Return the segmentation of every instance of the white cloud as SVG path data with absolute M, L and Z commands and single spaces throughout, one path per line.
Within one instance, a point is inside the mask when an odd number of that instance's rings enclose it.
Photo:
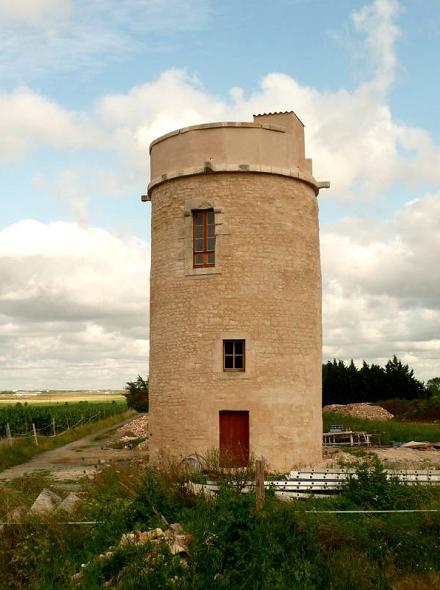
M 397 0 L 375 0 L 373 3 L 365 5 L 358 10 L 352 12 L 352 21 L 357 31 L 365 34 L 365 43 L 367 48 L 370 52 L 371 60 L 376 70 L 375 82 L 378 87 L 385 91 L 393 81 L 397 64 L 397 59 L 395 51 L 395 43 L 400 34 L 399 30 L 395 23 L 397 17 L 401 11 L 401 6 Z
M 0 0 L 0 23 L 10 23 L 23 24 L 38 27 L 52 25 L 57 21 L 64 20 L 70 15 L 72 7 L 72 0 Z
M 42 387 L 46 385 L 59 386 L 120 386 L 139 372 L 146 374 L 148 370 L 148 311 L 148 255 L 146 243 L 136 238 L 123 238 L 102 229 L 81 227 L 73 223 L 57 222 L 46 224 L 31 220 L 24 220 L 0 231 L 0 307 L 1 313 L 0 334 L 2 357 L 0 380 L 9 385 Z
M 2 51 L 0 55 L 0 75 L 14 80 L 31 79 L 47 72 L 96 69 L 114 61 L 120 61 L 135 53 L 160 51 L 166 48 L 166 42 L 156 38 L 151 40 L 149 34 L 166 34 L 164 39 L 171 33 L 198 30 L 204 26 L 211 13 L 211 0 L 13 0 L 0 0 L 0 34 L 2 38 Z
M 0 149 L 0 160 L 7 161 L 21 158 L 28 154 L 32 148 L 48 145 L 57 148 L 66 148 L 103 147 L 103 140 L 100 136 L 100 132 L 91 120 L 87 120 L 87 116 L 67 111 L 53 101 L 49 100 L 26 88 L 19 88 L 10 93 L 0 93 L 0 132 L 1 136 Z
M 254 93 L 247 97 L 238 88 L 233 88 L 229 99 L 218 98 L 205 90 L 199 80 L 180 70 L 167 71 L 154 81 L 139 85 L 124 93 L 105 96 L 97 102 L 91 111 L 80 113 L 71 112 L 29 90 L 18 90 L 0 98 L 3 147 L 0 158 L 20 157 L 38 145 L 51 145 L 57 147 L 106 149 L 118 155 L 119 165 L 97 171 L 105 186 L 114 189 L 136 185 L 144 178 L 147 161 L 146 149 L 150 141 L 159 135 L 186 125 L 218 120 L 249 120 L 252 113 L 294 109 L 306 124 L 307 152 L 313 156 L 315 175 L 318 179 L 331 180 L 333 189 L 325 195 L 339 200 L 372 198 L 384 195 L 391 186 L 401 184 L 413 190 L 425 182 L 440 184 L 440 148 L 426 130 L 395 121 L 386 95 L 397 67 L 394 45 L 398 32 L 395 20 L 400 8 L 395 0 L 377 0 L 352 15 L 355 25 L 364 36 L 365 58 L 371 57 L 375 64 L 374 76 L 351 91 L 322 92 L 300 84 L 292 77 L 279 73 L 268 74 Z
M 217 120 L 249 120 L 252 113 L 294 109 L 306 124 L 307 151 L 313 157 L 316 178 L 333 181 L 329 196 L 337 199 L 381 197 L 389 187 L 404 184 L 412 190 L 426 182 L 440 185 L 440 148 L 427 131 L 394 120 L 387 94 L 396 73 L 395 40 L 399 33 L 395 21 L 400 6 L 393 0 L 378 0 L 352 14 L 356 30 L 364 35 L 365 57 L 373 60 L 374 74 L 352 91 L 323 92 L 298 83 L 293 77 L 278 73 L 268 74 L 254 93 L 247 97 L 239 88 L 232 89 L 229 100 L 212 96 L 196 78 L 176 69 L 165 72 L 157 80 L 131 88 L 127 93 L 104 96 L 89 112 L 72 112 L 30 90 L 22 89 L 0 96 L 1 159 L 21 158 L 44 144 L 59 149 L 107 151 L 116 157 L 110 168 L 88 173 L 113 190 L 124 189 L 146 178 L 147 144 L 157 136 L 182 126 Z M 145 245 L 139 241 L 118 237 L 103 230 L 70 224 L 40 224 L 26 220 L 0 232 L 0 302 L 4 320 L 0 333 L 4 341 L 2 362 L 4 379 L 14 378 L 19 386 L 44 385 L 63 377 L 67 387 L 79 382 L 98 386 L 125 380 L 146 369 L 146 290 Z M 324 284 L 325 356 L 383 361 L 395 353 L 414 366 L 419 377 L 439 375 L 440 343 L 440 273 L 436 255 L 439 251 L 440 192 L 433 193 L 408 203 L 392 218 L 381 223 L 373 219 L 349 219 L 321 232 Z M 84 223 L 89 193 L 73 164 L 57 175 L 55 183 L 77 209 L 77 218 Z M 75 41 L 87 55 L 97 55 L 107 43 L 114 48 L 125 41 L 108 35 L 99 37 L 100 48 L 86 47 L 78 36 Z M 127 0 L 109 5 L 115 20 L 119 9 L 124 19 L 145 4 Z
M 366 359 L 382 362 L 396 354 L 411 363 L 420 379 L 440 375 L 440 268 L 438 264 L 440 213 L 440 193 L 430 194 L 406 204 L 391 219 L 384 221 L 357 219 L 345 220 L 321 232 L 321 239 L 324 285 L 324 354 L 327 358 Z

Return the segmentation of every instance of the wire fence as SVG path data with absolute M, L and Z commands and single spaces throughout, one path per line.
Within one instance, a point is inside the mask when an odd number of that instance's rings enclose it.
M 29 405 L 11 406 L 4 408 L 0 408 L 0 442 L 7 442 L 11 445 L 17 440 L 32 439 L 37 445 L 39 436 L 53 438 L 58 437 L 74 429 L 87 424 L 122 413 L 127 409 L 125 403 L 117 403 L 113 401 L 95 404 L 88 404 L 88 402 L 40 407 Z

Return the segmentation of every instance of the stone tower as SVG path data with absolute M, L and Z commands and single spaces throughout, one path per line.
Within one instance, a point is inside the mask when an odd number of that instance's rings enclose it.
M 222 463 L 241 466 L 251 454 L 265 458 L 272 469 L 283 470 L 317 461 L 321 458 L 322 432 L 321 405 L 321 282 L 317 193 L 329 183 L 318 183 L 312 175 L 312 160 L 305 158 L 303 124 L 293 112 L 257 115 L 252 122 L 223 122 L 187 127 L 162 136 L 151 143 L 151 178 L 146 199 L 152 202 L 152 230 L 150 322 L 150 417 L 152 454 L 180 457 L 219 448 Z

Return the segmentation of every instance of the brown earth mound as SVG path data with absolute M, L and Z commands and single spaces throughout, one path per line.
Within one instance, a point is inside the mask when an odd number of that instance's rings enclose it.
M 323 412 L 334 412 L 340 414 L 359 418 L 363 418 L 373 420 L 386 421 L 392 419 L 394 416 L 383 407 L 366 403 L 352 403 L 347 405 L 339 404 L 335 404 L 324 406 Z

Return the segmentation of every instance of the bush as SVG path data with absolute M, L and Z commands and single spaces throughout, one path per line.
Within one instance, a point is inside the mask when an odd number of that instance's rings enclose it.
M 424 496 L 423 490 L 399 481 L 398 476 L 389 476 L 380 461 L 375 455 L 371 455 L 363 461 L 355 464 L 355 472 L 351 473 L 346 483 L 343 487 L 342 493 L 339 499 L 342 504 L 350 508 L 385 510 L 416 508 Z
M 139 375 L 136 381 L 126 383 L 124 395 L 126 399 L 128 408 L 134 409 L 139 412 L 148 412 L 149 406 L 149 378 L 145 380 Z

